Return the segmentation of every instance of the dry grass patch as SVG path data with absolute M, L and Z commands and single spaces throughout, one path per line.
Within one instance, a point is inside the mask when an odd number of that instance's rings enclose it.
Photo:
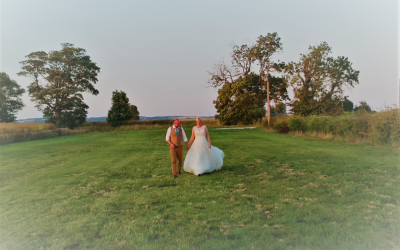
M 27 132 L 34 132 L 46 130 L 52 130 L 57 128 L 54 124 L 42 123 L 0 123 L 0 135 L 3 134 L 13 134 Z

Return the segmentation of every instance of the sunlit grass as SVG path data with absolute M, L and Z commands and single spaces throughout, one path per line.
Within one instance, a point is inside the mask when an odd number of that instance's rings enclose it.
M 357 249 L 398 249 L 400 245 L 400 153 L 399 149 L 353 144 L 266 132 L 261 129 L 251 130 L 209 130 L 214 145 L 224 150 L 226 156 L 222 170 L 199 177 L 184 173 L 176 179 L 172 179 L 168 147 L 164 141 L 165 129 L 154 129 L 119 132 L 79 134 L 62 137 L 0 146 L 0 249 Z

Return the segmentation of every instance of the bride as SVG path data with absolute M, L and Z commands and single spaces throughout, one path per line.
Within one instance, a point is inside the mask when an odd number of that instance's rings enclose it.
M 197 116 L 196 121 L 197 125 L 192 129 L 192 133 L 191 138 L 189 144 L 190 148 L 186 156 L 184 163 L 184 171 L 191 173 L 195 175 L 199 176 L 206 173 L 221 169 L 223 162 L 224 155 L 223 151 L 216 147 L 212 146 L 207 128 L 205 125 L 202 125 L 202 119 Z

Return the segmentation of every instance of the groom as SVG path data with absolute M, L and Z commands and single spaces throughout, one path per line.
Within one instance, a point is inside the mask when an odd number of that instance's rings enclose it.
M 172 173 L 175 179 L 176 177 L 177 179 L 177 175 L 181 175 L 181 170 L 183 158 L 183 153 L 182 140 L 185 142 L 186 146 L 186 150 L 188 150 L 189 146 L 186 135 L 183 129 L 180 125 L 180 120 L 175 118 L 173 126 L 168 128 L 166 136 L 166 141 L 170 146 L 170 152 L 172 168 Z M 176 163 L 178 159 L 178 169 L 176 169 Z

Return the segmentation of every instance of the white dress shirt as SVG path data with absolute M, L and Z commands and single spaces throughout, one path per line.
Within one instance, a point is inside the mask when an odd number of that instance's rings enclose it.
M 166 137 L 166 141 L 170 141 L 171 131 L 171 127 L 169 127 L 167 131 Z M 187 142 L 187 138 L 184 130 L 183 127 L 180 127 L 182 131 L 182 135 L 184 142 Z M 174 130 L 175 129 L 175 125 L 173 125 Z M 174 133 L 176 132 L 174 131 L 173 131 Z

